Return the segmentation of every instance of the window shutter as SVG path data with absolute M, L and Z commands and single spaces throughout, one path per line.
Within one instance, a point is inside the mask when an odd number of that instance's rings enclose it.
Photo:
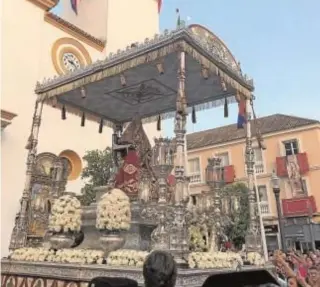
M 285 217 L 286 216 L 289 214 L 288 204 L 287 200 L 283 199 L 282 200 L 282 213 Z
M 228 165 L 230 166 L 225 166 L 224 169 L 224 179 L 226 184 L 231 183 L 233 183 L 235 178 L 235 173 L 234 166 L 232 165 Z
M 276 169 L 277 175 L 277 176 L 281 177 L 285 177 L 288 176 L 287 167 L 286 157 L 277 157 L 276 160 L 276 165 L 277 171 Z
M 296 155 L 300 170 L 300 174 L 302 175 L 308 172 L 309 171 L 309 167 L 308 158 L 306 153 L 299 153 Z

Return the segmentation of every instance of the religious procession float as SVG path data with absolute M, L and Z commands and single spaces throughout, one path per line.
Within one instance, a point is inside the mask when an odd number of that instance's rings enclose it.
M 185 136 L 187 116 L 191 115 L 194 122 L 197 111 L 223 105 L 227 117 L 229 104 L 236 102 L 245 114 L 239 114 L 246 118 L 246 163 L 248 178 L 248 201 L 250 221 L 246 239 L 247 260 L 253 265 L 262 266 L 261 243 L 253 182 L 253 172 L 254 162 L 250 127 L 253 84 L 242 72 L 239 64 L 224 44 L 214 35 L 202 26 L 192 25 L 158 35 L 141 43 L 136 43 L 104 59 L 66 75 L 38 83 L 35 90 L 37 95 L 31 132 L 27 146 L 28 151 L 26 181 L 10 244 L 11 255 L 1 261 L 2 287 L 76 287 L 84 286 L 96 276 L 129 277 L 143 285 L 142 266 L 149 252 L 157 249 L 166 250 L 173 254 L 179 266 L 177 286 L 201 286 L 209 273 L 240 269 L 244 262 L 239 252 L 219 252 L 224 236 L 224 216 L 221 211 L 221 199 L 220 192 L 223 182 L 223 174 L 219 159 L 209 159 L 206 176 L 211 191 L 203 192 L 196 202 L 190 200 L 189 179 L 185 174 L 186 154 Z M 83 127 L 86 120 L 96 121 L 99 133 L 105 125 L 113 128 L 112 145 L 113 167 L 111 179 L 101 187 L 97 187 L 96 201 L 88 206 L 82 206 L 75 195 L 65 191 L 67 163 L 61 158 L 54 158 L 49 177 L 41 174 L 37 152 L 37 143 L 42 111 L 44 103 L 61 110 L 62 119 L 66 119 L 68 113 L 79 115 Z M 174 118 L 174 139 L 157 137 L 152 146 L 143 128 L 143 123 L 155 121 L 159 130 L 162 119 Z M 31 191 L 39 186 L 48 193 L 46 199 L 39 204 L 31 205 Z

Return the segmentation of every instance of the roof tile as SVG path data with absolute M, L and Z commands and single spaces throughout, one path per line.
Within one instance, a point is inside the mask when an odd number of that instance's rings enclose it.
M 187 149 L 189 150 L 196 149 L 228 142 L 245 138 L 245 129 L 238 129 L 236 124 L 235 124 L 225 126 L 189 134 L 187 136 Z M 314 124 L 320 124 L 317 120 L 302 118 L 294 116 L 279 114 L 275 114 L 269 116 L 258 118 L 256 124 L 252 120 L 252 133 L 254 137 L 256 133 L 255 125 L 259 125 L 260 129 L 262 135 L 301 127 Z

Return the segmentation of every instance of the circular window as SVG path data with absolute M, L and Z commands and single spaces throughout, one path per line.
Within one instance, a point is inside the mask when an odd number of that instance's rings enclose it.
M 59 155 L 59 157 L 62 157 L 66 159 L 68 163 L 68 180 L 71 181 L 78 179 L 82 171 L 82 161 L 78 154 L 75 152 L 71 150 L 63 150 Z

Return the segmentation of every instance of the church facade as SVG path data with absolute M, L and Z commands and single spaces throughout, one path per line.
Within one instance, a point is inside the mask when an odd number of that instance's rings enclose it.
M 2 147 L 1 156 L 1 252 L 2 256 L 7 255 L 11 232 L 14 224 L 14 219 L 19 207 L 19 203 L 24 187 L 27 151 L 25 147 L 29 137 L 36 97 L 34 91 L 37 81 L 57 75 L 71 72 L 100 59 L 104 59 L 109 53 L 116 53 L 118 49 L 124 49 L 133 43 L 143 41 L 147 37 L 152 38 L 159 30 L 158 0 L 83 0 L 78 2 L 78 7 L 71 7 L 70 0 L 47 0 L 11 0 L 3 1 L 2 38 L 2 55 L 1 116 L 1 143 Z M 60 113 L 54 109 L 44 105 L 39 135 L 37 154 L 49 153 L 66 158 L 70 164 L 70 173 L 67 184 L 67 191 L 79 193 L 83 184 L 80 178 L 83 165 L 82 158 L 86 150 L 101 149 L 111 145 L 111 129 L 105 127 L 102 134 L 98 133 L 98 124 L 87 121 L 85 127 L 81 127 L 79 118 L 68 113 L 66 120 L 62 121 Z M 150 140 L 159 134 L 155 124 L 145 125 L 145 130 Z M 58 16 L 49 11 L 58 4 L 62 9 Z

